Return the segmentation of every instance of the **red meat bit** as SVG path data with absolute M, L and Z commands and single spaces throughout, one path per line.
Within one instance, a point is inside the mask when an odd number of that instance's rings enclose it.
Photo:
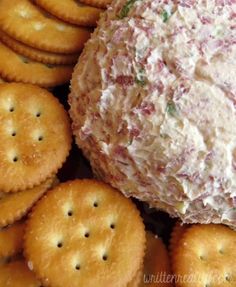
M 164 83 L 163 85 L 162 81 L 157 81 L 159 82 L 150 85 L 150 90 L 151 92 L 158 91 L 160 95 L 161 94 L 162 94 L 164 90 Z
M 122 146 L 119 145 L 115 147 L 114 151 L 115 155 L 116 155 L 122 158 L 127 158 L 126 152 L 126 148 Z
M 157 163 L 156 168 L 158 174 L 165 173 L 166 169 L 166 165 L 163 163 Z
M 233 156 L 232 165 L 234 170 L 236 171 L 236 147 L 233 151 Z
M 215 152 L 211 151 L 206 155 L 205 162 L 209 162 L 213 159 L 214 155 L 214 153 Z
M 81 140 L 84 140 L 88 138 L 88 136 L 90 136 L 92 132 L 91 128 L 87 127 L 86 128 L 82 128 L 80 131 L 80 136 Z
M 157 65 L 157 72 L 161 72 L 164 68 L 165 67 L 165 63 L 161 60 L 158 60 Z
M 140 134 L 140 129 L 136 127 L 132 127 L 130 131 L 130 135 L 134 138 L 137 138 Z
M 215 2 L 216 6 L 221 6 L 232 5 L 236 3 L 236 0 L 216 0 Z
M 236 94 L 234 94 L 234 93 L 229 91 L 225 91 L 225 93 L 228 99 L 231 100 L 234 106 L 235 109 L 236 107 Z
M 155 107 L 153 103 L 149 102 L 143 102 L 139 108 L 139 109 L 143 115 L 150 115 L 154 113 L 155 111 Z
M 208 17 L 204 16 L 199 15 L 201 16 L 199 16 L 201 22 L 203 22 L 201 23 L 205 25 L 206 24 L 211 24 L 212 23 L 212 19 Z
M 191 8 L 192 7 L 196 4 L 196 0 L 179 0 L 178 3 L 180 6 L 187 8 Z
M 132 76 L 121 75 L 116 78 L 116 83 L 117 83 L 123 86 L 130 86 L 134 84 L 134 80 Z

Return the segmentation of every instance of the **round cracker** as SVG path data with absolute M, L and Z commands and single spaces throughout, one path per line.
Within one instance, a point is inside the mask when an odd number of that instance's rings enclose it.
M 99 18 L 100 13 L 104 10 L 97 8 L 81 4 L 79 1 L 69 0 L 60 1 L 54 0 L 36 0 L 35 2 L 44 9 L 50 13 L 66 22 L 67 22 L 78 25 L 89 26 L 96 26 L 97 21 Z
M 54 96 L 46 90 L 33 85 L 16 83 L 0 84 L 0 121 L 1 119 L 0 134 L 1 139 L 0 148 L 0 175 L 0 190 L 5 192 L 25 190 L 39 184 L 56 173 L 68 156 L 72 141 L 70 123 L 68 115 L 64 108 Z
M 145 235 L 144 226 L 138 210 L 131 200 L 126 198 L 116 190 L 105 184 L 94 180 L 75 180 L 60 185 L 46 194 L 38 203 L 33 210 L 26 227 L 24 250 L 26 258 L 39 278 L 48 285 L 60 287 L 74 287 L 81 286 L 92 287 L 96 286 L 111 287 L 126 286 L 132 279 L 141 266 L 143 260 L 145 245 Z
M 90 38 L 90 32 L 87 28 L 78 27 L 65 23 L 48 15 L 47 13 L 36 6 L 28 0 L 2 0 L 0 3 L 0 28 L 6 33 L 13 38 L 28 45 L 41 50 L 60 53 L 76 53 L 82 50 L 84 43 Z
M 25 224 L 24 222 L 17 222 L 12 225 L 5 227 L 7 228 L 0 229 L 0 259 L 14 256 L 21 252 L 23 247 L 23 239 Z
M 172 287 L 173 285 L 172 281 L 173 279 L 170 268 L 170 262 L 168 252 L 166 247 L 160 238 L 159 238 L 152 233 L 147 231 L 146 238 L 147 238 L 146 245 L 146 252 L 144 260 L 144 266 L 142 279 L 141 283 L 138 287 L 143 287 L 147 286 L 152 287 Z
M 53 183 L 54 178 L 50 178 L 38 186 L 18 192 L 14 193 L 0 193 L 0 227 L 4 227 L 10 224 L 11 224 L 17 220 L 19 220 L 25 215 L 26 215 L 29 210 L 38 199 L 50 188 Z
M 42 287 L 41 283 L 37 280 L 33 272 L 29 270 L 26 264 L 23 260 L 18 260 L 8 263 L 7 263 L 0 265 L 0 287 Z
M 185 232 L 188 228 L 188 227 L 192 225 L 182 224 L 182 223 L 178 221 L 174 226 L 172 231 L 171 233 L 169 247 L 170 254 L 172 255 L 175 249 L 178 245 L 179 240 L 181 239 Z
M 4 79 L 0 77 L 0 84 L 3 83 L 5 83 L 5 80 Z
M 143 266 L 141 267 L 135 275 L 133 279 L 128 283 L 126 287 L 140 287 L 140 284 L 142 280 L 143 276 Z
M 85 4 L 93 6 L 93 7 L 104 8 L 104 9 L 108 7 L 107 6 L 111 4 L 112 1 L 110 0 L 80 0 L 80 2 Z
M 1 31 L 0 32 L 0 38 L 4 44 L 5 44 L 9 47 L 14 51 L 19 54 L 29 58 L 34 61 L 41 62 L 46 64 L 50 64 L 55 65 L 53 64 L 62 65 L 74 64 L 78 61 L 79 54 L 58 54 L 44 51 L 33 48 L 22 43 L 10 37 L 6 34 Z
M 57 66 L 47 65 L 40 63 L 32 61 L 29 59 L 16 53 L 1 42 L 0 43 L 0 73 L 3 77 L 9 81 L 35 84 L 44 87 L 53 87 L 69 82 L 73 70 L 73 66 L 63 66 L 65 65 Z
M 225 226 L 211 224 L 207 225 L 195 225 L 189 228 L 184 234 L 178 244 L 178 246 L 173 255 L 173 267 L 176 277 L 180 279 L 176 283 L 176 287 L 212 287 L 210 286 L 219 287 L 230 287 L 236 286 L 236 275 L 235 271 L 236 261 L 236 232 Z

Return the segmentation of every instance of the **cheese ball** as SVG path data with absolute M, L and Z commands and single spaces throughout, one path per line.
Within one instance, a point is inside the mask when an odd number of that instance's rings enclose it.
M 132 196 L 146 202 L 151 206 L 166 211 L 173 217 L 179 217 L 184 223 L 223 223 L 236 228 L 236 39 L 236 1 L 230 0 L 116 0 L 102 16 L 94 33 L 86 45 L 73 74 L 69 99 L 74 134 L 78 145 L 89 160 L 96 176 L 116 187 L 127 196 Z

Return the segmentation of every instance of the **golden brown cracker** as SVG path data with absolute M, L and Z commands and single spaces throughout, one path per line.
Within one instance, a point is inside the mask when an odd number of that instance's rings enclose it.
M 40 63 L 32 61 L 30 59 L 20 55 L 16 53 L 1 42 L 0 43 L 0 76 L 2 76 L 9 81 L 35 84 L 44 87 L 52 87 L 63 84 L 69 82 L 73 70 L 73 66 L 68 66 L 60 65 L 62 66 L 51 65 L 47 65 Z
M 40 9 L 29 0 L 2 0 L 0 3 L 0 28 L 6 33 L 13 38 L 28 45 L 41 50 L 60 53 L 76 53 L 82 50 L 84 43 L 90 38 L 90 30 L 85 28 L 70 25 L 50 16 L 44 11 Z
M 189 228 L 179 242 L 178 246 L 173 255 L 173 268 L 177 279 L 176 286 L 179 287 L 212 287 L 210 286 L 219 287 L 230 287 L 236 286 L 236 275 L 235 271 L 236 263 L 236 232 L 225 226 L 210 224 L 208 225 L 195 225 Z
M 101 9 L 86 5 L 83 4 L 78 1 L 70 0 L 59 1 L 55 0 L 36 0 L 35 2 L 44 9 L 50 13 L 66 22 L 67 22 L 78 25 L 89 26 L 96 26 L 96 23 L 99 18 L 100 13 L 104 11 Z
M 68 156 L 71 145 L 71 134 L 70 121 L 67 113 L 56 97 L 46 90 L 33 85 L 16 83 L 0 84 L 0 118 L 1 122 L 0 129 L 0 135 L 1 139 L 0 148 L 0 190 L 5 192 L 25 190 L 39 184 L 56 173 Z
M 0 77 L 0 84 L 5 82 L 5 80 L 4 79 Z
M 74 64 L 78 61 L 79 54 L 60 54 L 39 50 L 26 45 L 8 36 L 7 34 L 0 31 L 0 38 L 4 44 L 11 48 L 14 51 L 18 54 L 22 55 L 29 58 L 30 59 L 39 62 L 47 64 L 58 65 L 63 65 Z
M 50 178 L 38 186 L 18 192 L 14 193 L 6 193 L 1 192 L 0 195 L 0 227 L 4 227 L 8 225 L 9 224 L 11 224 L 17 220 L 19 220 L 25 215 L 26 215 L 29 210 L 38 199 L 50 188 L 54 181 L 54 179 Z
M 144 266 L 142 279 L 141 283 L 139 287 L 149 286 L 150 287 L 173 287 L 172 279 L 173 280 L 171 273 L 170 266 L 170 261 L 167 249 L 162 240 L 150 232 L 147 232 L 147 242 L 146 253 L 144 259 Z
M 60 287 L 73 287 L 82 286 L 91 287 L 98 286 L 109 287 L 125 286 L 134 276 L 141 266 L 143 260 L 145 245 L 145 235 L 144 226 L 138 210 L 131 200 L 126 198 L 116 190 L 105 184 L 94 180 L 75 180 L 60 185 L 47 193 L 35 206 L 31 214 L 26 228 L 24 249 L 27 260 L 44 284 L 47 278 L 48 285 Z
M 181 239 L 183 235 L 190 225 L 184 224 L 178 221 L 174 226 L 172 231 L 171 233 L 169 247 L 170 254 L 172 254 L 173 253 L 175 249 L 178 245 L 179 240 Z
M 5 258 L 14 256 L 21 252 L 23 247 L 23 239 L 25 224 L 24 222 L 17 222 L 12 225 L 8 226 L 4 228 L 0 229 L 0 258 Z M 1 198 L 0 201 L 1 202 Z M 1 203 L 0 204 L 1 207 Z
M 143 275 L 143 266 L 142 266 L 135 275 L 133 279 L 128 283 L 126 287 L 140 287 L 140 285 Z
M 86 4 L 86 5 L 90 5 L 94 7 L 103 8 L 103 9 L 107 8 L 107 6 L 111 4 L 112 1 L 110 0 L 80 0 L 80 2 Z
M 41 283 L 36 278 L 33 272 L 29 270 L 29 269 L 26 264 L 23 260 L 19 260 L 8 263 L 7 263 L 0 265 L 0 287 L 42 287 Z

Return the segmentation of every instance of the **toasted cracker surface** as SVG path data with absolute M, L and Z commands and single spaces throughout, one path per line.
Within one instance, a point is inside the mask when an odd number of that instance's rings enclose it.
M 176 287 L 208 287 L 212 286 L 217 287 L 236 286 L 236 276 L 235 272 L 236 260 L 236 232 L 225 226 L 210 224 L 208 225 L 195 225 L 189 228 L 179 242 L 177 248 L 173 254 L 173 268 L 177 279 L 180 279 L 176 283 Z
M 135 275 L 133 279 L 127 284 L 127 287 L 139 287 L 141 283 L 143 275 L 143 266 L 142 266 Z
M 0 33 L 0 38 L 4 44 L 11 48 L 14 51 L 18 54 L 22 55 L 29 58 L 29 59 L 47 64 L 52 64 L 52 65 L 56 64 L 59 65 L 63 64 L 64 65 L 73 64 L 77 62 L 79 55 L 80 54 L 60 54 L 39 50 L 26 45 L 12 38 L 5 33 L 4 34 L 1 30 Z
M 2 0 L 0 3 L 0 29 L 15 39 L 35 48 L 52 52 L 63 53 L 75 53 L 81 50 L 90 36 L 90 32 L 88 29 L 67 24 L 49 15 L 44 11 L 39 8 L 30 1 L 28 0 Z
M 179 240 L 180 240 L 185 232 L 191 225 L 181 224 L 178 220 L 174 226 L 172 232 L 171 232 L 169 248 L 170 252 L 171 255 L 173 253 L 175 249 L 178 245 Z
M 19 260 L 0 265 L 0 287 L 42 287 L 41 283 L 36 279 L 34 273 L 30 271 L 26 264 L 23 260 Z
M 147 243 L 146 252 L 144 260 L 144 266 L 142 279 L 139 287 L 149 286 L 150 287 L 173 287 L 170 266 L 170 261 L 167 249 L 162 240 L 150 232 L 147 232 Z
M 48 178 L 53 176 L 62 165 L 68 155 L 71 145 L 71 135 L 70 122 L 67 114 L 64 108 L 54 96 L 46 90 L 33 85 L 16 83 L 0 84 L 0 117 L 1 121 L 0 132 L 0 136 L 2 140 L 0 146 L 0 172 L 1 176 L 0 181 L 0 190 L 5 192 L 25 190 L 39 184 Z
M 96 26 L 96 23 L 99 18 L 100 13 L 104 11 L 101 9 L 86 5 L 83 4 L 78 1 L 68 0 L 61 1 L 53 0 L 36 0 L 35 2 L 44 9 L 59 18 L 66 22 L 67 22 L 78 25 L 89 26 Z
M 18 192 L 10 193 L 0 192 L 0 227 L 3 227 L 13 223 L 17 220 L 21 219 L 29 210 L 38 199 L 50 188 L 53 183 L 54 179 L 49 177 L 46 181 L 35 187 Z
M 5 82 L 5 80 L 4 79 L 0 77 L 0 84 Z
M 23 247 L 23 239 L 25 224 L 24 222 L 16 222 L 16 223 L 0 230 L 0 258 L 12 257 L 20 253 Z
M 44 87 L 54 87 L 65 83 L 69 81 L 73 70 L 73 66 L 67 66 L 63 65 L 59 66 L 55 65 L 48 65 L 33 61 L 15 52 L 1 42 L 0 43 L 0 75 L 4 78 L 9 81 L 18 82 L 28 83 L 38 85 Z
M 110 0 L 80 0 L 82 3 L 93 6 L 94 7 L 103 8 L 107 8 L 108 5 L 111 4 L 112 1 Z
M 34 208 L 27 225 L 25 236 L 25 256 L 42 282 L 52 286 L 70 287 L 85 286 L 89 287 L 100 286 L 122 287 L 132 280 L 134 276 L 141 266 L 144 254 L 145 244 L 145 235 L 144 226 L 138 210 L 131 200 L 124 197 L 118 191 L 103 183 L 92 180 L 76 180 L 61 184 L 49 192 L 45 196 Z

